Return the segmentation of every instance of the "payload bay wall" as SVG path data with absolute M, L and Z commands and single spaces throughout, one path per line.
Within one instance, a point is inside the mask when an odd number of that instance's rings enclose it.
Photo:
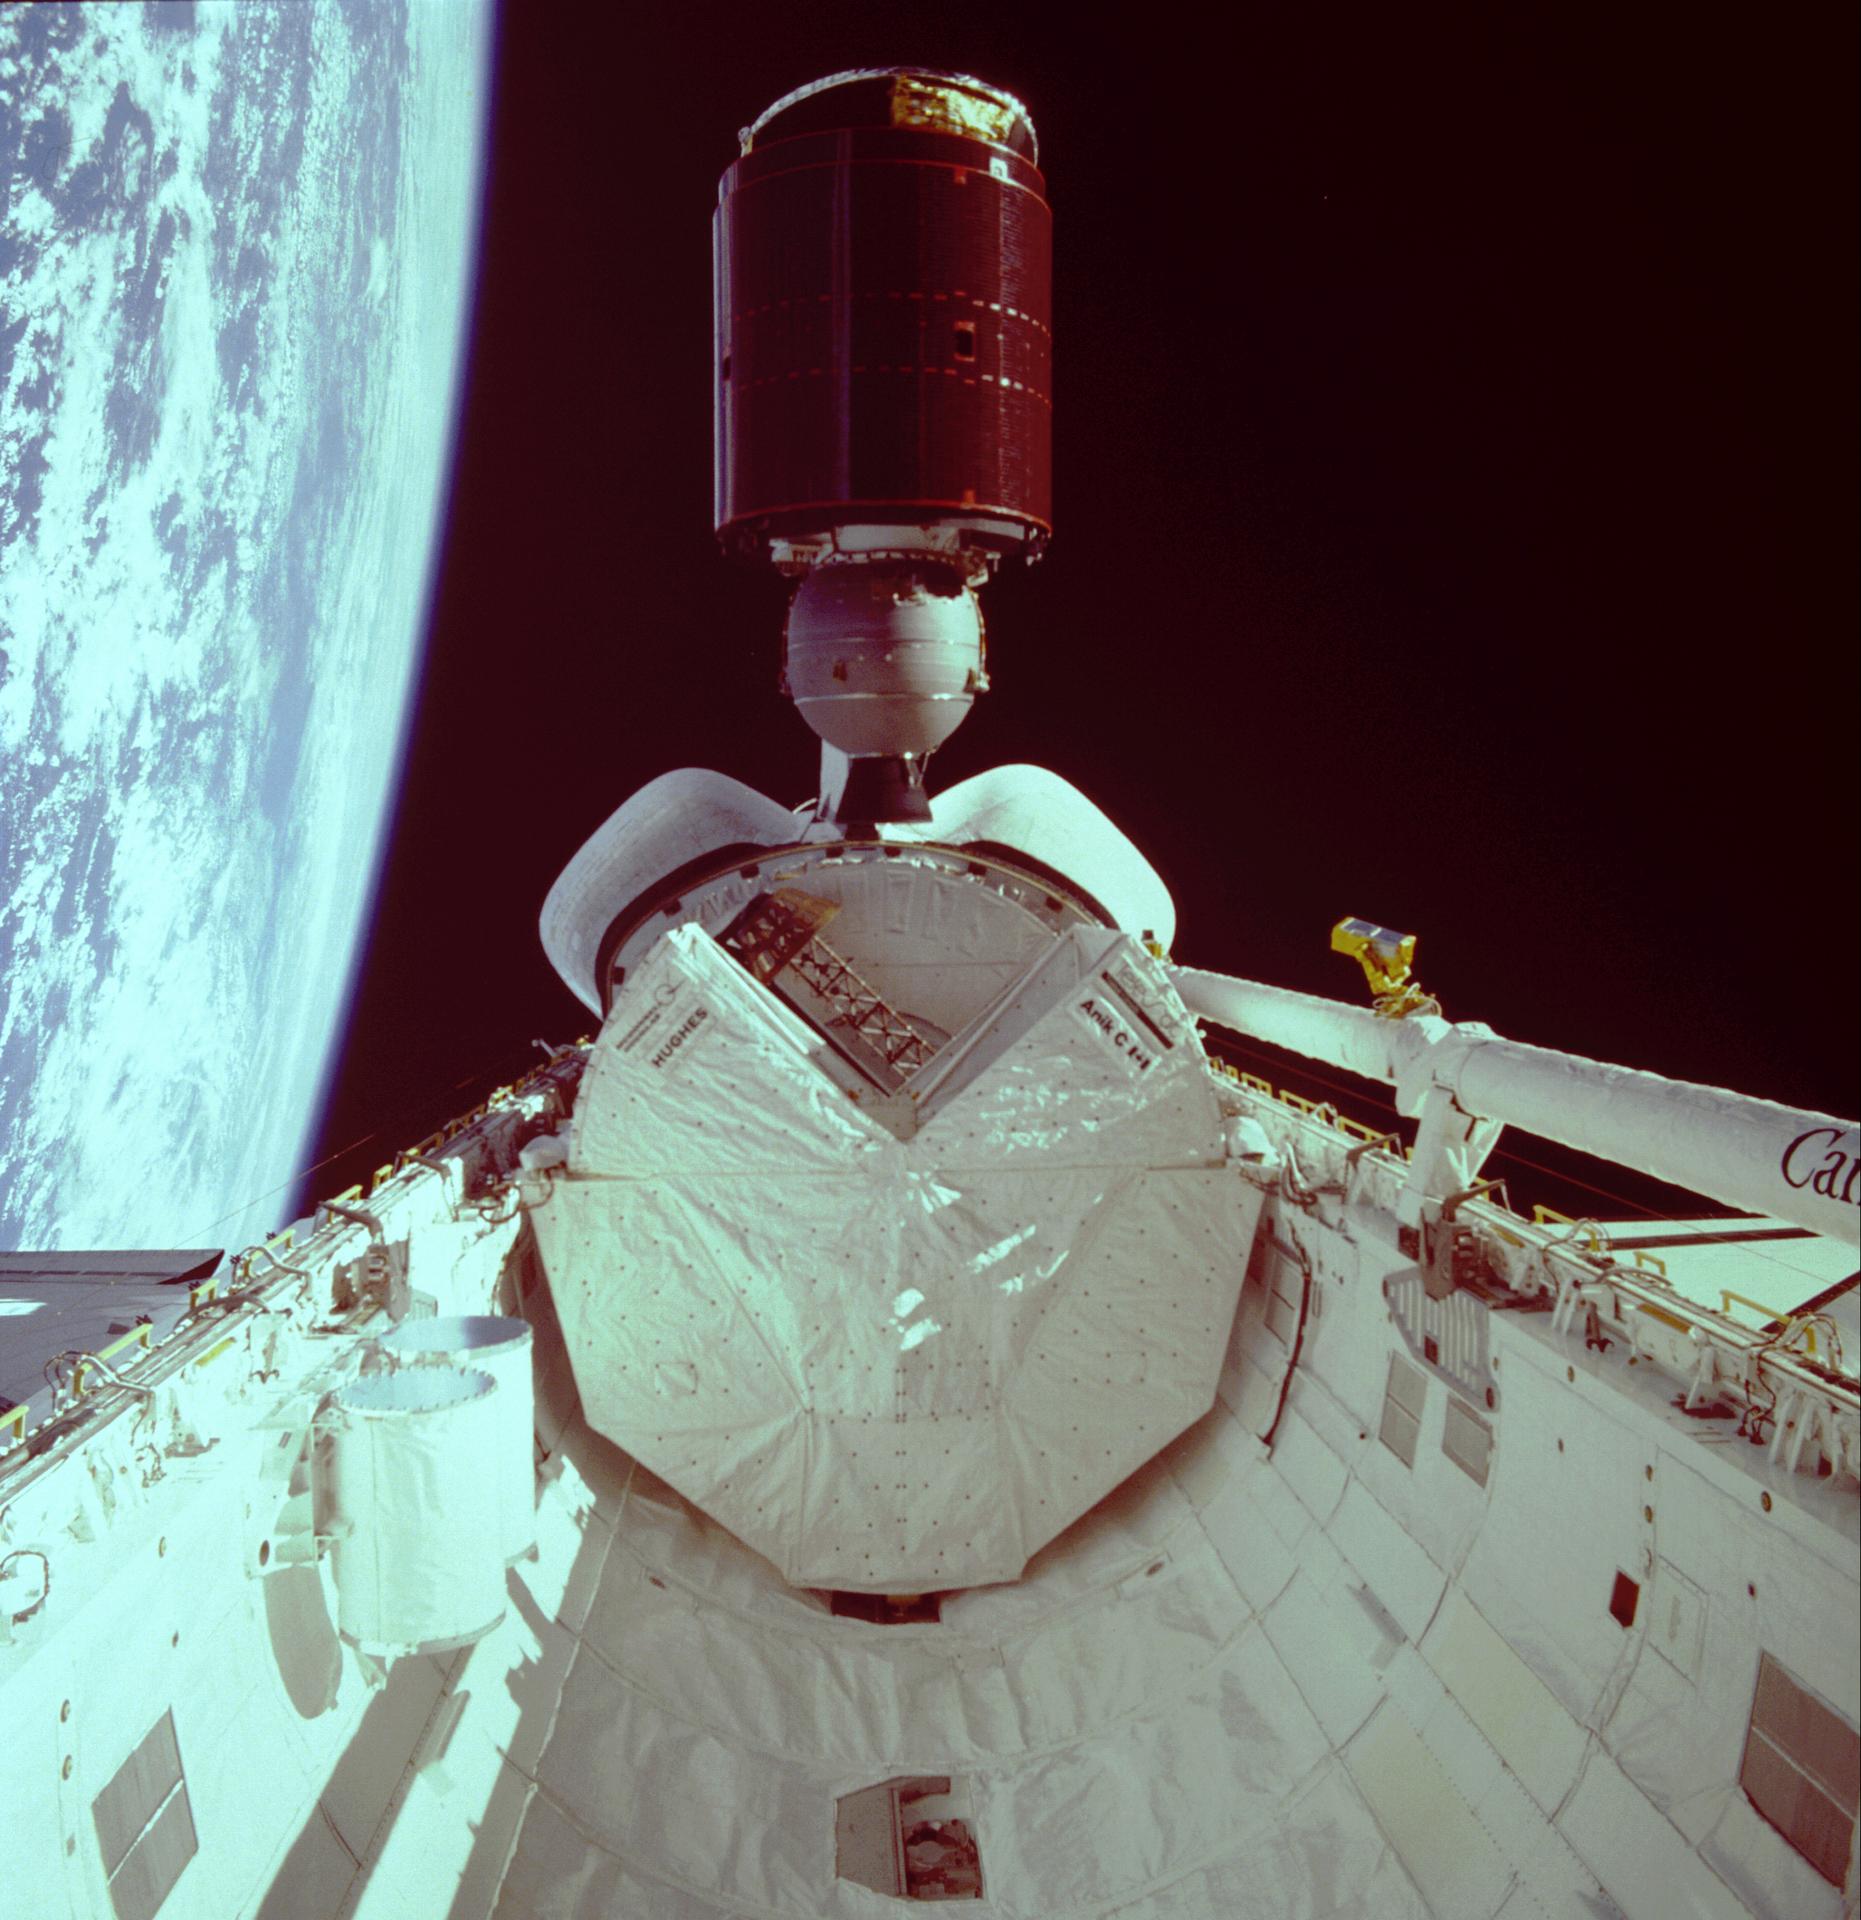
M 884 1916 L 900 1903 L 836 1873 L 838 1801 L 900 1775 L 948 1777 L 974 1819 L 986 1914 L 1154 1919 L 1337 1911 L 1390 1916 L 1803 1916 L 1854 1912 L 1857 1526 L 1853 1383 L 1705 1314 L 1568 1228 L 1469 1201 L 1474 1283 L 1431 1299 L 1399 1237 L 1400 1153 L 1247 1085 L 1232 1092 L 1269 1141 L 1253 1176 L 1269 1188 L 1214 1410 L 1038 1558 L 1021 1582 L 947 1596 L 938 1622 L 886 1627 L 835 1617 L 580 1422 L 527 1217 L 550 1189 L 517 1155 L 566 1113 L 580 1057 L 569 1053 L 231 1277 L 152 1352 L 131 1355 L 0 1458 L 0 1773 L 9 1911 L 21 1915 L 373 1915 Z M 327 1560 L 299 1555 L 303 1417 L 358 1358 L 392 1301 L 442 1313 L 523 1312 L 537 1331 L 538 1555 L 512 1569 L 505 1621 L 474 1647 L 377 1666 L 336 1638 Z

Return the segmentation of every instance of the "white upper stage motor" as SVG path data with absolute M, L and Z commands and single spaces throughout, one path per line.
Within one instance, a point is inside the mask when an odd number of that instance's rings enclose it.
M 1011 765 L 939 795 L 925 825 L 842 835 L 714 773 L 669 774 L 629 800 L 578 853 L 544 907 L 544 942 L 564 979 L 606 1021 L 578 1094 L 569 1157 L 533 1218 L 588 1419 L 803 1584 L 892 1592 L 1010 1580 L 1037 1549 L 1209 1407 L 1261 1194 L 1230 1165 L 1226 1130 L 1200 1045 L 1154 951 L 1174 934 L 1170 896 L 1139 851 L 1089 800 L 1050 772 Z

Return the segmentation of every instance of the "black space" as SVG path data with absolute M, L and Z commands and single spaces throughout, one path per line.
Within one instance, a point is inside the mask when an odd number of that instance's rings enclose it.
M 1326 942 L 1345 912 L 1420 932 L 1419 974 L 1449 1011 L 1517 1037 L 1842 1113 L 1856 1107 L 1855 15 L 1853 9 L 1259 8 L 1195 26 L 1171 10 L 894 5 L 562 8 L 527 2 L 502 17 L 477 324 L 424 690 L 363 973 L 317 1157 L 373 1136 L 314 1175 L 306 1194 L 331 1192 L 525 1068 L 533 1035 L 567 1040 L 592 1024 L 544 963 L 535 918 L 549 883 L 587 833 L 644 780 L 679 764 L 712 764 L 792 804 L 814 791 L 814 739 L 775 690 L 782 587 L 721 560 L 710 533 L 710 210 L 738 128 L 791 86 L 847 66 L 912 61 L 982 74 L 1028 101 L 1056 215 L 1056 535 L 1048 560 L 987 590 L 992 691 L 937 762 L 933 786 L 1012 758 L 1048 764 L 1084 788 L 1151 854 L 1179 900 L 1178 959 L 1355 1000 L 1362 979 Z M 1560 1190 L 1510 1169 L 1527 1199 Z

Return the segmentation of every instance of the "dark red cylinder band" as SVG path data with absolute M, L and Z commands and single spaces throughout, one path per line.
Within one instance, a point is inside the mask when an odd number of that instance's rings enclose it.
M 714 226 L 716 317 L 715 527 L 729 547 L 766 552 L 771 538 L 844 527 L 958 523 L 966 544 L 1001 552 L 1037 550 L 1051 527 L 1051 217 L 1040 172 L 1024 155 L 986 139 L 920 127 L 866 125 L 793 133 L 758 144 L 723 174 Z

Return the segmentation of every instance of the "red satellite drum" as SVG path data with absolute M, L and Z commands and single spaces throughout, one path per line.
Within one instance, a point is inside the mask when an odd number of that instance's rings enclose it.
M 848 529 L 942 527 L 963 546 L 991 555 L 1037 551 L 1051 528 L 1051 217 L 1025 114 L 1011 98 L 977 83 L 912 71 L 840 77 L 777 104 L 745 137 L 744 155 L 723 174 L 714 224 L 717 370 L 715 525 L 727 547 L 782 558 L 789 543 Z M 855 542 L 871 550 L 886 545 L 882 533 Z

